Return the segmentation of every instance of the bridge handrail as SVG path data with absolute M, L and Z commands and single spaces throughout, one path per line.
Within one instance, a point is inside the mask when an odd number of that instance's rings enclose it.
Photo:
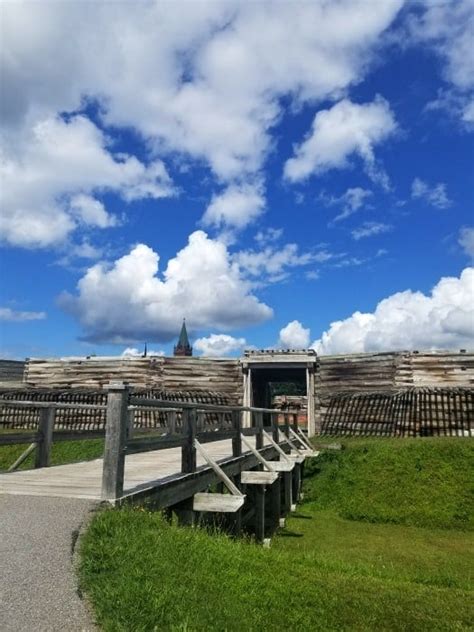
M 210 404 L 195 402 L 178 402 L 170 400 L 158 399 L 150 399 L 131 395 L 129 402 L 131 407 L 154 407 L 164 409 L 166 408 L 179 410 L 184 409 L 195 409 L 198 411 L 221 412 L 232 412 L 236 411 L 243 412 L 251 412 L 277 414 L 290 415 L 298 414 L 300 411 L 291 409 L 281 410 L 283 409 L 271 408 L 250 407 L 235 405 L 226 405 Z

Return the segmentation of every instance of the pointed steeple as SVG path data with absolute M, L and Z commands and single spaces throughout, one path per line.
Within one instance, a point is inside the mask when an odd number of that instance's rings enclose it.
M 183 323 L 181 329 L 177 345 L 174 348 L 174 356 L 192 356 L 192 348 L 189 342 L 185 321 L 183 318 Z

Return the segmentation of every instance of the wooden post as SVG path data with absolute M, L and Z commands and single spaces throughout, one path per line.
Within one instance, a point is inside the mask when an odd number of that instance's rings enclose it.
M 292 471 L 288 472 L 283 472 L 283 511 L 285 515 L 289 514 L 293 503 L 292 494 L 292 483 L 293 475 Z
M 242 426 L 241 413 L 238 409 L 232 412 L 232 424 L 235 435 L 232 439 L 232 449 L 233 457 L 237 457 L 241 456 L 242 452 L 242 447 L 241 434 Z
M 107 401 L 105 446 L 104 451 L 102 485 L 102 499 L 115 500 L 121 497 L 123 493 L 126 440 L 128 424 L 128 401 L 129 391 L 128 384 L 120 382 L 113 382 L 109 384 Z
M 255 492 L 254 496 L 255 500 L 255 537 L 257 542 L 262 543 L 265 537 L 265 485 L 255 485 Z
M 257 450 L 264 448 L 263 431 L 263 416 L 262 412 L 255 412 L 255 425 L 257 429 L 256 440 L 256 446 Z
M 196 469 L 196 449 L 194 444 L 196 435 L 196 409 L 185 408 L 182 413 L 183 417 L 183 433 L 185 437 L 185 442 L 182 448 L 182 473 L 193 473 Z
M 176 430 L 176 411 L 173 410 L 166 413 L 167 425 L 167 432 L 170 434 L 175 434 Z
M 128 420 L 127 435 L 127 439 L 131 439 L 133 438 L 135 422 L 135 410 L 133 409 L 128 411 Z
M 277 411 L 276 413 L 272 413 L 272 430 L 273 440 L 277 443 L 279 443 L 279 414 Z
M 51 449 L 52 444 L 55 415 L 55 409 L 51 407 L 52 408 L 44 408 L 40 410 L 40 415 L 38 431 L 39 439 L 35 459 L 35 468 L 49 467 L 50 463 Z
M 287 438 L 291 437 L 290 436 L 290 424 L 289 413 L 285 413 L 284 416 L 284 432 Z
M 292 425 L 294 432 L 298 433 L 298 413 L 293 413 L 292 416 L 292 421 L 293 421 Z
M 316 434 L 321 434 L 321 420 L 320 415 L 316 415 L 315 386 L 315 366 L 309 363 L 307 366 L 307 431 L 308 437 L 312 437 Z
M 203 411 L 200 411 L 196 412 L 196 430 L 197 432 L 201 432 L 205 430 L 205 412 Z M 220 416 L 220 413 L 217 414 Z
M 277 528 L 280 526 L 281 508 L 281 485 L 280 474 L 277 479 L 270 487 L 270 494 L 271 514 L 273 526 Z
M 292 494 L 293 502 L 296 503 L 298 502 L 300 497 L 301 481 L 301 464 L 296 462 L 293 471 L 293 475 L 292 479 L 293 483 Z

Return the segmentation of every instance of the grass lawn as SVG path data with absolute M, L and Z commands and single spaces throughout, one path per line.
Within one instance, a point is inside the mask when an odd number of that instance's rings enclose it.
M 53 443 L 51 454 L 51 465 L 59 465 L 102 457 L 104 446 L 104 439 L 92 439 L 76 441 L 68 441 Z M 0 471 L 6 471 L 27 448 L 29 444 L 16 444 L 12 445 L 0 445 Z M 33 452 L 22 464 L 18 469 L 21 470 L 33 468 L 34 466 L 35 453 Z M 2 433 L 9 432 L 1 430 Z M 25 431 L 31 433 L 34 431 Z
M 100 624 L 104 630 L 142 631 L 155 630 L 260 630 L 472 630 L 474 549 L 472 479 L 473 443 L 466 439 L 343 440 L 344 451 L 326 453 L 309 468 L 305 484 L 305 500 L 267 550 L 248 541 L 233 541 L 224 535 L 165 524 L 160 514 L 141 509 L 109 510 L 97 514 L 81 544 L 81 584 L 93 603 Z

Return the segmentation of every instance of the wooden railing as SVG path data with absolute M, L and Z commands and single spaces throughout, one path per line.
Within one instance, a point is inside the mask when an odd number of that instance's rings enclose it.
M 106 433 L 98 431 L 82 431 L 78 432 L 54 431 L 56 413 L 57 409 L 105 409 L 107 406 L 80 404 L 76 404 L 41 402 L 9 400 L 0 398 L 0 406 L 11 408 L 28 408 L 40 410 L 37 432 L 33 433 L 10 433 L 0 434 L 0 445 L 30 444 L 27 448 L 9 468 L 8 473 L 15 470 L 35 451 L 35 468 L 49 467 L 51 458 L 51 450 L 53 442 L 81 440 L 104 437 Z
M 229 439 L 232 443 L 232 457 L 240 457 L 242 453 L 242 436 L 255 436 L 256 450 L 264 448 L 264 430 L 270 430 L 274 441 L 279 445 L 281 428 L 288 438 L 291 430 L 298 429 L 298 411 L 182 402 L 163 400 L 154 400 L 134 395 L 132 390 L 126 383 L 111 383 L 108 388 L 107 405 L 53 402 L 21 401 L 0 398 L 0 406 L 11 408 L 25 408 L 40 410 L 37 433 L 0 433 L 0 445 L 29 444 L 27 448 L 7 471 L 14 471 L 35 451 L 35 468 L 48 467 L 51 461 L 51 449 L 54 442 L 80 440 L 105 437 L 102 489 L 102 498 L 114 500 L 122 497 L 124 489 L 125 456 L 149 451 L 181 447 L 181 474 L 196 472 L 196 438 L 200 444 Z M 80 431 L 54 430 L 57 409 L 95 409 L 106 410 L 106 433 L 99 431 Z M 166 417 L 166 426 L 151 436 L 134 436 L 133 422 L 135 410 L 148 409 L 160 410 Z M 211 415 L 215 419 L 214 423 L 204 423 L 205 417 Z M 250 424 L 244 427 L 244 413 Z M 278 422 L 283 414 L 284 424 L 280 427 Z
M 264 428 L 271 431 L 274 442 L 280 444 L 280 428 L 277 420 L 283 413 L 285 420 L 283 428 L 288 438 L 291 429 L 298 430 L 298 411 L 235 406 L 222 406 L 160 400 L 152 400 L 134 396 L 127 385 L 123 383 L 113 383 L 109 385 L 106 418 L 106 433 L 102 487 L 102 498 L 107 499 L 117 499 L 123 496 L 125 460 L 127 455 L 156 450 L 175 448 L 181 448 L 181 474 L 189 474 L 196 471 L 196 439 L 200 444 L 229 439 L 232 443 L 232 457 L 240 457 L 242 453 L 242 436 L 256 436 L 256 450 L 264 448 Z M 133 411 L 140 408 L 148 408 L 159 409 L 166 414 L 166 433 L 159 436 L 133 438 Z M 211 426 L 202 424 L 203 416 L 210 413 L 216 415 L 219 421 Z M 251 427 L 243 427 L 243 413 L 250 413 Z M 264 426 L 264 416 L 268 423 Z

